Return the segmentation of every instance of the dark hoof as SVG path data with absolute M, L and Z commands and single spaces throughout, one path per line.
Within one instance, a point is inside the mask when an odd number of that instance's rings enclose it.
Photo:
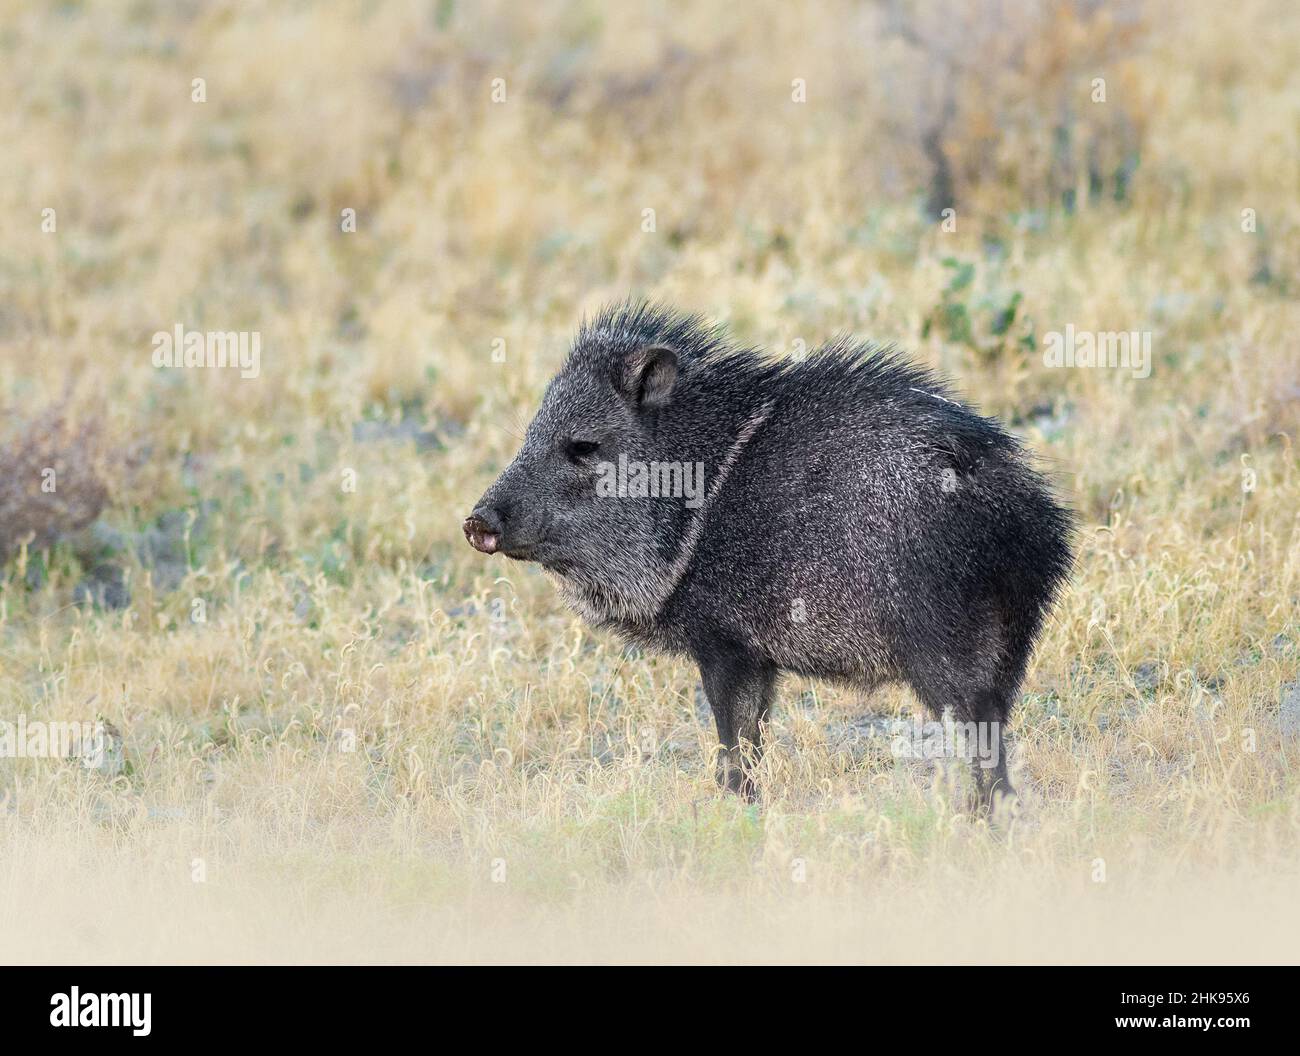
M 758 799 L 758 791 L 751 777 L 740 766 L 725 760 L 720 763 L 716 773 L 716 778 L 719 785 L 723 790 L 736 794 L 749 803 L 756 803 Z

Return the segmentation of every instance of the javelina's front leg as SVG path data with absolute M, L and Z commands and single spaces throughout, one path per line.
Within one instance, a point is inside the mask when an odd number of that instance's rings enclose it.
M 719 647 L 698 658 L 705 692 L 715 717 L 721 748 L 718 758 L 717 778 L 720 785 L 752 802 L 758 798 L 751 771 L 761 752 L 761 723 L 767 720 L 777 673 L 774 667 L 751 658 L 741 651 Z

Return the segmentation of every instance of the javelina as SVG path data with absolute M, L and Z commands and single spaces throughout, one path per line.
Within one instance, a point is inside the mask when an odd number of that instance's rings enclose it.
M 870 687 L 892 679 L 907 683 L 934 717 L 945 713 L 991 737 L 992 756 L 974 769 L 979 807 L 1011 793 L 1001 736 L 1045 614 L 1071 565 L 1071 520 L 1010 434 L 959 404 L 937 376 L 873 345 L 838 339 L 799 362 L 774 362 L 732 345 L 720 331 L 655 305 L 629 304 L 608 308 L 580 329 L 564 367 L 550 383 L 520 451 L 463 523 L 467 540 L 480 551 L 538 563 L 580 616 L 642 645 L 692 656 L 698 664 L 720 737 L 719 782 L 753 798 L 752 767 L 779 673 L 789 672 Z

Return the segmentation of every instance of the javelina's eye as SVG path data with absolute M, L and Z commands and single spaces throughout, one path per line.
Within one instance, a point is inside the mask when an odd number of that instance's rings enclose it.
M 577 440 L 570 440 L 567 446 L 567 453 L 569 458 L 574 461 L 578 461 L 594 455 L 599 449 L 599 443 L 595 441 Z

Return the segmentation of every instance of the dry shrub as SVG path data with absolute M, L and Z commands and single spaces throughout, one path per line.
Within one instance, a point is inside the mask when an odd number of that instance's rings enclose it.
M 63 396 L 35 413 L 23 416 L 11 410 L 4 416 L 11 423 L 0 444 L 0 557 L 6 557 L 23 545 L 35 548 L 46 548 L 61 537 L 93 523 L 108 501 L 111 456 L 105 440 L 101 415 L 92 411 L 78 412 L 68 391 Z
M 978 202 L 993 211 L 1076 207 L 1085 198 L 1125 200 L 1138 162 L 1147 106 L 1136 84 L 1140 46 L 1149 29 L 1146 7 L 1135 0 L 1105 7 L 1093 0 L 1038 0 L 1027 4 L 980 0 L 955 9 L 949 4 L 894 0 L 883 28 L 909 46 L 911 54 L 903 68 L 921 109 L 898 131 L 919 136 L 919 148 L 929 168 L 927 208 L 936 217 L 946 208 Z

